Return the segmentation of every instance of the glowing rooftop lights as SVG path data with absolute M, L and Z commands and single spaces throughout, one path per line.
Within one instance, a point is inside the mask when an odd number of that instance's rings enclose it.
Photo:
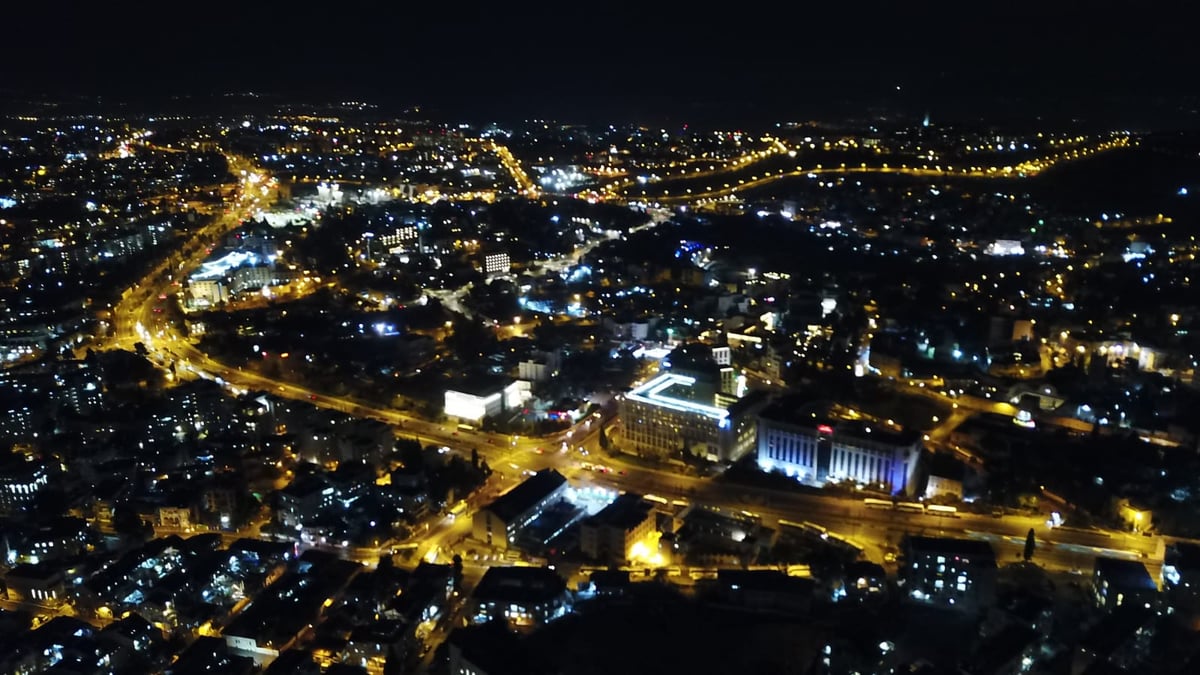
M 683 399 L 667 396 L 664 392 L 674 386 L 692 386 L 695 382 L 695 378 L 674 373 L 664 373 L 625 394 L 627 398 L 648 404 L 682 412 L 700 414 L 711 419 L 722 421 L 726 419 L 729 414 L 727 410 L 714 406 L 706 405 Z
M 200 270 L 189 277 L 193 280 L 218 279 L 225 276 L 230 270 L 246 265 L 254 265 L 260 263 L 260 257 L 254 253 L 242 251 L 234 251 L 216 260 L 207 261 L 201 264 Z

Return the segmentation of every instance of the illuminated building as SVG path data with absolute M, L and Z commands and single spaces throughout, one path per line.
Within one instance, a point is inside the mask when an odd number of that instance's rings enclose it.
M 238 268 L 232 274 L 232 280 L 231 289 L 233 293 L 239 293 L 246 290 L 257 290 L 275 284 L 278 280 L 273 267 L 264 265 L 252 265 Z
M 994 256 L 1021 256 L 1025 254 L 1025 250 L 1020 241 L 1012 240 L 996 240 L 987 246 L 985 250 L 986 254 Z
M 548 468 L 540 471 L 478 511 L 472 520 L 472 537 L 498 549 L 506 549 L 513 544 L 518 533 L 540 515 L 547 507 L 564 499 L 567 488 L 567 479 L 554 469 Z
M 419 232 L 416 225 L 398 226 L 394 231 L 382 234 L 379 238 L 380 242 L 390 251 L 398 248 L 402 250 L 404 245 L 408 242 L 418 240 L 419 236 Z
M 11 523 L 0 537 L 0 551 L 4 551 L 4 557 L 0 561 L 11 566 L 20 563 L 28 563 L 33 564 L 64 559 L 79 555 L 87 551 L 90 531 L 86 522 L 81 518 L 66 517 L 36 526 L 19 526 Z
M 25 461 L 17 456 L 13 455 L 0 461 L 0 515 L 12 515 L 29 509 L 33 506 L 41 491 L 48 484 L 49 478 L 47 470 L 40 461 Z
M 332 507 L 337 497 L 335 487 L 322 477 L 317 475 L 298 477 L 278 493 L 278 505 L 275 511 L 278 522 L 286 528 L 300 528 L 304 522 L 315 518 L 321 513 Z
M 810 410 L 794 407 L 786 398 L 764 408 L 758 417 L 757 456 L 759 466 L 765 471 L 780 471 L 802 482 L 818 486 L 828 482 L 847 481 L 889 490 L 894 493 L 911 494 L 915 488 L 914 480 L 922 446 L 919 435 L 854 421 L 833 421 Z
M 729 347 L 713 347 L 700 343 L 687 343 L 677 347 L 661 360 L 662 374 L 628 392 L 620 401 L 620 416 L 623 424 L 624 450 L 635 454 L 665 457 L 683 453 L 704 457 L 712 461 L 736 461 L 753 447 L 755 423 L 749 412 L 763 401 L 758 397 L 739 398 L 745 393 L 744 381 L 730 364 L 731 354 Z
M 567 614 L 571 608 L 571 600 L 564 580 L 552 569 L 541 567 L 489 567 L 476 587 L 468 603 L 467 615 L 471 623 L 480 624 L 492 621 L 504 621 L 514 627 L 534 627 L 548 623 Z
M 755 397 L 749 398 L 730 408 L 697 400 L 694 390 L 697 378 L 673 372 L 666 372 L 626 393 L 621 399 L 619 405 L 624 450 L 635 454 L 665 457 L 686 453 L 701 456 L 713 461 L 735 461 L 752 449 L 755 424 L 752 416 L 746 413 L 759 400 Z
M 594 560 L 614 561 L 623 563 L 638 560 L 645 562 L 653 561 L 657 554 L 656 519 L 652 504 L 636 494 L 626 492 L 596 514 L 582 521 L 580 527 L 580 550 L 586 556 Z
M 33 433 L 33 416 L 29 405 L 23 405 L 18 402 L 14 402 L 8 405 L 0 406 L 0 437 L 15 438 L 29 438 Z
M 509 254 L 501 252 L 502 253 L 491 253 L 484 256 L 483 270 L 487 276 L 508 274 L 512 268 Z
M 191 301 L 194 306 L 200 306 L 217 305 L 229 298 L 228 290 L 222 281 L 215 279 L 192 280 L 189 285 L 189 290 L 191 297 Z
M 958 609 L 962 611 L 972 611 L 987 606 L 994 593 L 996 570 L 995 553 L 989 543 L 977 540 L 935 537 L 911 536 L 904 541 L 906 567 L 901 571 L 908 597 L 914 601 Z
M 21 564 L 14 567 L 5 577 L 9 600 L 39 603 L 56 602 L 65 596 L 64 574 L 60 566 L 43 564 Z
M 457 389 L 447 389 L 444 395 L 444 413 L 448 416 L 476 423 L 487 417 L 499 415 L 504 411 L 516 408 L 522 405 L 522 390 L 519 383 L 505 380 L 463 382 Z
M 558 351 L 537 351 L 531 358 L 518 362 L 518 375 L 520 379 L 535 382 L 542 382 L 548 380 L 557 375 L 561 367 L 561 358 Z

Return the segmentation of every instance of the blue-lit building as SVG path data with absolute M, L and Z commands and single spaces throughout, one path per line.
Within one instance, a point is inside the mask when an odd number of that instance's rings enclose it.
M 757 444 L 757 462 L 764 471 L 780 471 L 805 483 L 819 486 L 829 482 L 850 482 L 889 491 L 895 494 L 912 494 L 922 448 L 921 437 L 916 433 L 857 421 L 835 420 L 813 406 L 796 405 L 790 398 L 783 398 L 765 407 L 758 415 Z

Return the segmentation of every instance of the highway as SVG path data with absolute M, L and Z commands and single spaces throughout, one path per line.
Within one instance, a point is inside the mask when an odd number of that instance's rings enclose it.
M 801 166 L 791 170 L 781 169 L 774 173 L 766 172 L 761 176 L 755 175 L 747 179 L 737 179 L 737 184 L 727 183 L 694 188 L 686 187 L 674 192 L 660 189 L 659 194 L 650 195 L 633 193 L 628 183 L 612 188 L 613 193 L 629 200 L 649 201 L 664 205 L 691 204 L 732 196 L 743 190 L 763 186 L 785 178 L 838 174 L 886 174 L 933 178 L 1022 178 L 1034 176 L 1057 164 L 1089 156 L 1102 151 L 1130 146 L 1137 143 L 1126 136 L 1116 139 L 1101 142 L 1069 152 L 1060 152 L 1010 166 L 979 167 L 933 164 L 891 166 L 887 164 L 871 165 L 864 162 L 857 166 L 841 163 L 836 166 L 820 164 L 807 168 Z M 722 169 L 709 172 L 682 175 L 674 179 L 681 184 L 705 177 L 716 177 L 722 174 L 730 174 L 730 181 L 734 180 L 733 175 L 746 169 L 745 164 L 734 164 Z M 767 155 L 753 157 L 757 161 L 764 159 Z

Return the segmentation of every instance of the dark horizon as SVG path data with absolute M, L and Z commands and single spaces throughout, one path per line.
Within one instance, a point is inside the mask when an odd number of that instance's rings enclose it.
M 606 121 L 693 124 L 754 124 L 816 118 L 869 116 L 875 108 L 918 119 L 928 111 L 935 120 L 1081 120 L 1094 124 L 1193 127 L 1200 118 L 1200 85 L 1190 76 L 1197 64 L 1179 4 L 1124 16 L 1039 8 L 912 10 L 891 5 L 773 10 L 752 6 L 710 15 L 659 8 L 600 13 L 581 8 L 462 11 L 450 16 L 434 9 L 364 8 L 343 4 L 316 15 L 262 7 L 224 7 L 219 3 L 171 22 L 156 16 L 111 17 L 111 7 L 81 7 L 53 15 L 54 8 L 25 6 L 14 9 L 11 51 L 26 56 L 0 85 L 19 95 L 102 97 L 135 103 L 253 91 L 314 102 L 356 99 L 391 107 L 420 106 L 475 123 L 540 117 L 582 122 Z M 52 41 L 44 31 L 22 28 L 51 26 Z

